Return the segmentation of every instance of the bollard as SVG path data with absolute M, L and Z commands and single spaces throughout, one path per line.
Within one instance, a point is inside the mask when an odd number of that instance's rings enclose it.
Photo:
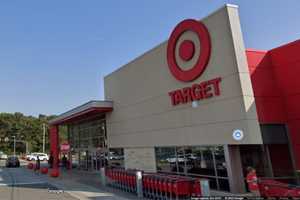
M 27 169 L 33 169 L 33 163 L 29 163 L 27 167 L 29 168 Z
M 59 169 L 57 168 L 53 168 L 51 171 L 50 176 L 53 177 L 59 177 Z
M 209 181 L 208 179 L 201 179 L 200 182 L 201 192 L 202 196 L 210 196 L 210 192 Z
M 137 194 L 138 198 L 143 198 L 143 186 L 142 177 L 142 173 L 141 171 L 137 171 L 136 174 L 136 180 Z
M 41 173 L 43 174 L 47 174 L 48 172 L 48 168 L 46 167 L 42 167 L 40 170 Z
M 102 186 L 106 186 L 106 177 L 105 168 L 103 167 L 101 168 L 100 169 L 100 174 L 101 182 Z

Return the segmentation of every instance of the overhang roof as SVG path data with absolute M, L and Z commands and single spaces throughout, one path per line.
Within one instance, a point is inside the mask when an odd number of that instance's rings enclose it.
M 90 101 L 86 103 L 68 111 L 59 115 L 59 116 L 54 119 L 49 121 L 50 126 L 51 125 L 58 125 L 68 123 L 82 119 L 86 118 L 86 117 L 94 115 L 103 113 L 110 112 L 113 110 L 113 102 L 111 101 Z

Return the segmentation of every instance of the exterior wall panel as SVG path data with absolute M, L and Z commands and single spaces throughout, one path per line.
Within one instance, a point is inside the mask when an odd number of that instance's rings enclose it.
M 293 42 L 271 50 L 267 52 L 253 51 L 247 51 L 247 55 L 251 77 L 259 119 L 260 123 L 282 123 L 286 124 L 289 131 L 289 137 L 291 141 L 297 169 L 300 169 L 300 156 L 299 152 L 300 146 L 300 108 L 299 104 L 300 100 L 300 81 L 299 77 L 300 69 L 300 59 L 299 55 L 300 47 L 300 40 Z
M 261 144 L 262 140 L 258 123 L 254 98 L 238 16 L 237 7 L 225 6 L 202 20 L 210 34 L 212 46 L 211 56 L 206 69 L 202 75 L 192 82 L 186 83 L 179 81 L 173 77 L 168 68 L 166 53 L 167 42 L 163 43 L 116 71 L 105 77 L 105 99 L 114 101 L 114 111 L 107 114 L 108 143 L 112 147 L 149 147 L 158 146 L 216 144 Z M 168 92 L 190 86 L 194 83 L 199 83 L 219 77 L 223 78 L 220 85 L 222 95 L 199 101 L 198 107 L 193 108 L 190 103 L 183 105 L 172 106 Z M 236 129 L 244 130 L 245 138 L 240 141 L 233 140 L 232 133 Z M 186 34 L 187 38 L 192 37 Z
M 300 169 L 300 144 L 299 139 L 300 131 L 300 86 L 299 88 L 300 82 L 299 76 L 300 68 L 300 59 L 299 55 L 300 47 L 300 40 L 296 41 L 272 50 L 269 53 L 274 67 L 274 71 L 277 82 L 280 87 L 282 95 L 284 102 L 284 107 L 286 111 L 287 119 L 287 124 L 289 129 L 290 137 L 294 151 L 294 155 L 296 160 L 296 165 L 297 169 Z

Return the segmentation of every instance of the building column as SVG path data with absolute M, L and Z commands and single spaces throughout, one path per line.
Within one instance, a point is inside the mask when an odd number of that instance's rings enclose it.
M 240 153 L 239 146 L 237 145 L 225 145 L 224 148 L 225 158 L 227 166 L 227 174 L 228 172 L 230 191 L 233 193 L 245 193 L 246 191 L 244 179 L 243 171 Z
M 50 127 L 50 154 L 52 154 L 53 158 L 53 169 L 58 169 L 59 165 L 59 132 L 58 125 L 54 125 Z

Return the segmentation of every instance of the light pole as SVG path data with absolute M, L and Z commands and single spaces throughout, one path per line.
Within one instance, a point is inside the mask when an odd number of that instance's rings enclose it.
M 24 151 L 26 151 L 26 155 L 29 153 L 28 148 L 28 142 L 26 140 L 25 142 L 26 148 L 25 146 L 26 150 Z
M 14 157 L 16 154 L 16 136 L 12 136 L 14 139 Z

